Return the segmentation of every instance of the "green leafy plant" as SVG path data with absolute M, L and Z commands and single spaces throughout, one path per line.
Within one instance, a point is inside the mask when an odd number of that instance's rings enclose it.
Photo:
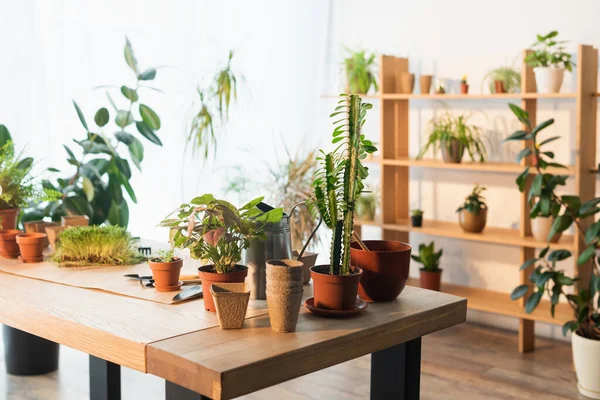
M 52 261 L 67 267 L 93 265 L 108 265 L 113 266 L 138 264 L 146 260 L 133 246 L 133 239 L 124 228 L 115 226 L 82 226 L 66 229 L 60 234 Z
M 374 219 L 376 211 L 377 205 L 377 199 L 375 195 L 371 193 L 362 193 L 359 197 L 356 202 L 356 217 L 360 219 L 370 221 Z
M 353 227 L 355 204 L 364 187 L 363 181 L 368 175 L 368 168 L 362 165 L 361 161 L 370 153 L 377 151 L 372 142 L 366 139 L 362 133 L 362 129 L 368 109 L 372 108 L 372 104 L 362 103 L 358 95 L 343 95 L 331 117 L 339 117 L 335 124 L 332 143 L 338 145 L 332 152 L 326 153 L 321 149 L 322 156 L 318 158 L 319 164 L 313 184 L 313 195 L 308 202 L 309 208 L 314 216 L 320 216 L 327 227 L 332 230 L 332 239 L 330 255 L 330 273 L 337 275 L 349 275 L 353 273 L 350 268 L 350 245 Z
M 411 258 L 415 261 L 422 264 L 423 266 L 420 270 L 431 272 L 435 272 L 440 271 L 439 265 L 443 250 L 441 249 L 437 252 L 435 252 L 435 243 L 432 241 L 429 245 L 421 244 L 419 246 L 419 255 L 411 255 Z
M 467 79 L 468 79 L 467 75 L 463 75 L 461 78 L 461 79 L 460 83 L 463 84 L 467 85 L 468 84 Z
M 481 186 L 477 184 L 474 188 L 470 195 L 465 198 L 465 202 L 455 212 L 459 212 L 463 210 L 466 210 L 475 215 L 479 215 L 480 210 L 487 208 L 485 201 L 485 199 L 481 194 L 486 188 Z
M 422 216 L 423 216 L 424 212 L 420 209 L 415 209 L 411 211 L 411 216 L 417 217 Z
M 512 67 L 505 67 L 503 66 L 490 71 L 484 76 L 483 81 L 487 82 L 489 89 L 490 93 L 495 93 L 495 81 L 502 81 L 505 89 L 507 93 L 519 93 L 521 86 L 521 75 L 519 71 Z
M 346 49 L 348 56 L 343 63 L 345 71 L 347 84 L 347 92 L 354 94 L 366 94 L 373 87 L 374 91 L 378 92 L 378 86 L 374 69 L 375 65 L 375 54 L 369 54 L 365 51 L 353 51 L 349 49 Z
M 430 148 L 435 152 L 443 146 L 450 148 L 453 140 L 458 140 L 460 147 L 466 150 L 473 162 L 477 157 L 479 162 L 484 162 L 487 155 L 487 149 L 481 138 L 481 129 L 476 126 L 468 124 L 468 117 L 464 115 L 454 117 L 449 111 L 440 116 L 433 118 L 431 122 L 433 129 L 428 138 L 427 141 L 419 153 L 416 159 L 421 159 Z
M 175 250 L 176 249 L 173 248 L 169 249 L 160 249 L 149 258 L 150 263 L 151 262 L 164 263 L 168 263 L 173 262 L 179 260 L 179 258 L 174 255 Z
M 124 50 L 125 61 L 136 77 L 133 87 L 122 85 L 119 90 L 126 102 L 125 107 L 119 107 L 107 91 L 107 98 L 114 111 L 111 125 L 111 112 L 104 106 L 96 111 L 93 120 L 95 127 L 90 124 L 78 104 L 73 102 L 76 113 L 85 131 L 85 138 L 72 140 L 80 147 L 80 151 L 74 151 L 65 144 L 64 148 L 68 156 L 67 161 L 74 167 L 74 171 L 52 183 L 48 180 L 43 181 L 44 188 L 63 193 L 59 200 L 48 202 L 32 212 L 28 219 L 40 219 L 48 216 L 55 222 L 65 215 L 88 215 L 92 224 L 101 224 L 107 222 L 113 225 L 127 227 L 129 219 L 129 206 L 125 194 L 136 204 L 137 199 L 130 181 L 132 174 L 129 158 L 139 171 L 144 157 L 144 148 L 140 138 L 143 138 L 154 144 L 162 146 L 162 142 L 155 132 L 161 128 L 161 120 L 155 111 L 140 100 L 140 92 L 144 89 L 155 89 L 145 84 L 156 78 L 156 68 L 141 70 L 130 42 L 127 38 Z M 50 171 L 61 172 L 54 168 Z
M 537 173 L 531 182 L 529 200 L 535 202 L 531 210 L 531 216 L 550 214 L 553 206 L 558 204 L 558 211 L 548 236 L 548 242 L 557 233 L 565 231 L 574 225 L 588 247 L 579 255 L 577 262 L 587 275 L 579 286 L 579 290 L 574 294 L 568 293 L 565 288 L 573 286 L 578 279 L 567 276 L 563 270 L 558 269 L 557 262 L 570 258 L 573 253 L 564 249 L 558 249 L 550 252 L 549 246 L 540 251 L 537 257 L 528 260 L 520 266 L 520 270 L 533 269 L 529 279 L 531 284 L 522 284 L 515 288 L 510 296 L 513 300 L 526 297 L 526 310 L 529 314 L 535 310 L 544 295 L 550 297 L 552 317 L 560 298 L 564 297 L 573 310 L 573 319 L 563 325 L 563 335 L 570 331 L 590 339 L 600 340 L 600 257 L 596 258 L 595 252 L 600 242 L 600 221 L 594 222 L 593 216 L 599 212 L 600 198 L 593 198 L 583 202 L 579 196 L 557 194 L 556 189 L 560 186 L 564 186 L 568 176 L 551 174 L 546 171 L 547 167 L 562 168 L 567 167 L 553 161 L 554 153 L 543 148 L 561 137 L 555 136 L 539 141 L 538 136 L 544 129 L 553 124 L 553 119 L 547 120 L 534 127 L 527 112 L 514 104 L 510 104 L 510 108 L 524 126 L 524 130 L 520 130 L 507 137 L 504 141 L 526 141 L 527 145 L 517 156 L 518 163 L 525 157 L 532 156 L 537 160 L 536 165 L 527 165 L 516 181 L 520 191 L 524 191 L 532 167 Z
M 555 38 L 558 36 L 558 31 L 552 31 L 545 35 L 537 35 L 537 40 L 531 47 L 532 52 L 525 57 L 525 62 L 532 67 L 549 67 L 564 68 L 569 71 L 572 71 L 572 67 L 575 65 L 572 61 L 572 55 L 565 52 L 565 43 L 569 43 L 566 41 L 559 41 Z
M 177 229 L 173 237 L 174 247 L 185 248 L 189 249 L 192 257 L 199 259 L 208 259 L 217 273 L 225 273 L 233 271 L 236 265 L 241 259 L 242 250 L 249 247 L 252 239 L 267 239 L 263 229 L 267 223 L 275 223 L 281 220 L 283 213 L 282 208 L 277 208 L 264 213 L 256 207 L 264 199 L 261 197 L 253 200 L 239 209 L 227 201 L 215 199 L 210 193 L 195 198 L 188 204 L 183 204 L 166 219 L 161 222 L 160 226 Z M 176 214 L 175 218 L 169 218 L 172 214 Z

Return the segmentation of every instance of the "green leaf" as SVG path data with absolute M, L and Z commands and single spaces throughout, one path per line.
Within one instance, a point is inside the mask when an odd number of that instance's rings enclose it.
M 594 198 L 582 204 L 579 211 L 581 213 L 579 214 L 583 214 L 586 213 L 599 204 L 600 204 L 600 198 Z
M 548 255 L 548 260 L 551 261 L 561 261 L 570 257 L 572 254 L 570 251 L 561 249 L 562 250 L 556 250 L 552 252 Z
M 597 221 L 593 224 L 586 230 L 585 235 L 585 241 L 587 244 L 591 244 L 598 236 L 600 233 L 600 221 Z
M 132 175 L 131 170 L 129 164 L 125 159 L 118 157 L 114 158 L 114 160 L 117 167 L 121 174 L 122 174 L 128 179 L 130 179 Z
M 595 246 L 590 246 L 583 251 L 578 258 L 577 263 L 581 265 L 589 261 L 595 254 Z
M 519 152 L 516 157 L 516 162 L 519 163 L 520 163 L 522 159 L 531 154 L 532 154 L 532 149 L 529 147 L 527 147 Z
M 556 218 L 552 226 L 548 236 L 548 240 L 550 240 L 556 234 L 560 232 L 562 232 L 569 228 L 573 221 L 573 218 L 569 215 L 561 215 Z
M 519 271 L 521 271 L 527 268 L 536 263 L 538 259 L 537 258 L 533 258 L 528 260 L 520 266 Z
M 121 92 L 124 96 L 125 97 L 132 102 L 134 102 L 138 101 L 139 97 L 136 90 L 123 85 L 120 90 L 121 90 Z
M 80 108 L 77 103 L 73 100 L 73 104 L 75 108 L 80 121 L 86 130 L 86 131 L 90 131 L 89 130 L 87 123 L 83 114 Z
M 128 224 L 129 216 L 129 211 L 128 206 L 126 202 L 122 202 L 121 204 L 117 204 L 116 202 L 112 202 L 108 214 L 107 219 L 111 225 L 120 226 L 126 228 Z
M 75 215 L 86 215 L 89 217 L 91 217 L 93 213 L 93 210 L 90 204 L 85 197 L 79 196 L 70 196 L 63 199 L 63 204 L 65 208 L 70 214 Z
M 579 197 L 580 196 L 564 195 L 560 197 L 564 203 L 575 212 L 578 212 L 581 206 L 581 201 Z
M 128 178 L 122 174 L 119 174 L 119 179 L 122 185 L 125 189 L 133 202 L 137 204 L 137 199 L 132 187 L 131 186 Z
M 110 118 L 108 110 L 106 108 L 102 107 L 96 113 L 94 118 L 95 122 L 99 127 L 103 127 L 104 126 L 108 123 Z
M 88 202 L 92 202 L 94 198 L 95 191 L 94 186 L 91 181 L 87 176 L 83 177 L 82 187 L 88 201 Z
M 538 305 L 539 304 L 543 294 L 544 293 L 539 291 L 534 293 L 526 300 L 525 307 L 525 309 L 527 313 L 532 313 Z
M 524 110 L 515 104 L 509 103 L 509 107 L 512 111 L 515 116 L 525 125 L 529 128 L 531 128 L 531 124 L 528 118 L 529 118 L 529 114 Z
M 539 254 L 539 258 L 544 258 L 548 252 L 549 251 L 549 247 L 547 247 L 543 249 Z
M 280 221 L 283 215 L 283 209 L 281 208 L 275 208 L 256 218 L 256 221 L 260 221 L 268 223 L 276 223 Z
M 123 195 L 119 178 L 115 173 L 109 173 L 109 183 L 108 187 L 111 194 L 112 199 L 118 204 L 121 204 L 123 201 Z
M 132 113 L 126 110 L 118 110 L 116 115 L 115 120 L 116 125 L 122 128 L 123 128 L 129 125 L 134 122 L 134 119 Z
M 537 133 L 539 133 L 541 131 L 554 123 L 554 119 L 549 119 L 539 124 L 534 128 L 529 136 L 530 139 L 532 139 L 536 137 Z
M 3 147 L 6 143 L 10 141 L 12 142 L 12 138 L 8 129 L 5 125 L 1 124 L 0 125 L 0 147 Z
M 520 140 L 524 140 L 528 133 L 524 131 L 520 130 L 518 131 L 517 131 L 512 134 L 504 139 L 503 141 Z
M 156 69 L 154 68 L 150 68 L 138 75 L 138 79 L 141 80 L 146 80 L 144 81 L 153 80 L 156 76 Z
M 67 152 L 70 158 L 75 160 L 75 156 L 74 154 L 68 146 L 64 145 L 63 146 Z
M 518 186 L 520 191 L 523 192 L 524 190 L 528 175 L 529 175 L 529 167 L 526 167 L 523 172 L 517 177 L 516 182 Z
M 216 201 L 215 197 L 211 194 L 204 194 L 204 195 L 193 198 L 190 203 L 193 205 L 205 205 L 213 202 Z
M 573 320 L 567 322 L 562 326 L 562 330 L 563 336 L 566 336 L 569 331 L 571 331 L 575 332 L 577 329 L 579 324 L 575 321 Z
M 522 285 L 517 286 L 512 292 L 510 296 L 511 300 L 516 300 L 522 297 L 527 293 L 530 288 L 529 285 L 525 284 L 520 284 Z
M 149 107 L 143 104 L 140 104 L 139 111 L 144 123 L 149 127 L 154 130 L 160 129 L 161 125 L 160 119 L 158 115 Z
M 540 196 L 541 192 L 541 188 L 543 183 L 543 175 L 539 174 L 534 177 L 534 178 L 532 182 L 531 191 L 532 192 L 534 196 Z
M 137 76 L 138 72 L 138 69 L 137 60 L 136 60 L 132 46 L 128 38 L 126 38 L 126 42 L 124 50 L 124 56 L 126 61 L 129 66 L 136 74 Z
M 538 144 L 538 146 L 542 146 L 558 139 L 560 139 L 560 136 L 555 136 L 544 140 Z
M 574 280 L 573 279 L 568 277 L 561 273 L 557 275 L 556 280 L 559 284 L 566 286 L 571 286 L 574 284 Z
M 33 164 L 34 160 L 32 159 L 34 158 L 28 157 L 21 160 L 17 163 L 15 167 L 20 170 L 26 170 L 30 169 Z
M 122 131 L 121 132 L 117 132 L 115 133 L 115 137 L 121 142 L 128 146 L 130 145 L 135 138 L 134 136 L 129 133 Z
M 141 163 L 144 157 L 144 149 L 142 143 L 136 138 L 134 136 L 132 141 L 129 145 L 129 152 L 132 160 L 137 168 L 137 169 L 141 171 Z
M 136 126 L 139 132 L 147 139 L 153 143 L 162 146 L 162 143 L 158 137 L 151 128 L 142 121 L 136 121 Z

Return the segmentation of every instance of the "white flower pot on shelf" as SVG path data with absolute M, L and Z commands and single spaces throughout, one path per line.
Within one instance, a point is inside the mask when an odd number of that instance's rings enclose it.
M 535 67 L 533 69 L 535 76 L 536 85 L 538 93 L 556 93 L 560 92 L 564 76 L 565 68 L 547 67 Z
M 573 358 L 578 380 L 578 388 L 580 393 L 585 396 L 592 399 L 600 399 L 600 340 L 594 340 L 582 337 L 576 333 L 572 333 L 572 344 Z
M 531 229 L 533 237 L 537 240 L 541 242 L 548 242 L 548 236 L 551 230 L 551 228 L 554 222 L 554 218 L 539 216 L 531 220 Z M 559 232 L 552 237 L 550 241 L 552 243 L 558 242 L 563 232 Z

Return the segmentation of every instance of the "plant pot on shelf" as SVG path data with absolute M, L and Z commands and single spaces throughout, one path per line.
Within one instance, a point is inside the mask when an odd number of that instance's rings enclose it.
M 44 233 L 21 233 L 16 236 L 16 241 L 19 247 L 21 261 L 28 263 L 40 262 L 43 261 L 43 251 L 45 247 L 45 243 L 47 242 L 47 235 Z
M 419 80 L 420 86 L 420 93 L 423 94 L 429 94 L 431 90 L 432 78 L 434 77 L 431 75 L 420 75 L 420 82 Z
M 318 253 L 307 252 L 305 251 L 301 258 L 298 258 L 299 252 L 300 251 L 294 250 L 293 255 L 294 258 L 303 263 L 303 284 L 305 285 L 310 282 L 310 270 L 316 263 L 318 257 Z
M 2 230 L 12 230 L 16 229 L 17 220 L 19 215 L 20 209 L 17 208 L 13 209 L 0 209 L 0 213 L 1 225 Z
M 459 213 L 459 223 L 463 231 L 470 233 L 481 233 L 484 229 L 486 225 L 487 217 L 487 208 L 483 208 L 479 210 L 478 215 L 466 209 L 462 209 Z
M 334 310 L 354 310 L 356 306 L 358 290 L 358 285 L 364 272 L 359 268 L 354 268 L 351 275 L 344 276 L 342 275 L 333 275 L 329 274 L 330 265 L 320 265 L 311 268 L 311 278 L 313 279 L 314 293 L 314 306 L 318 308 Z
M 453 138 L 446 141 L 442 141 L 441 146 L 442 155 L 444 162 L 449 163 L 461 163 L 464 153 L 464 145 L 457 139 Z
M 560 92 L 564 76 L 565 68 L 545 67 L 536 67 L 532 69 L 534 70 L 537 93 L 556 93 Z
M 571 335 L 572 341 L 573 360 L 578 381 L 578 388 L 580 393 L 585 396 L 592 399 L 600 399 L 600 340 L 594 340 L 583 337 L 575 332 Z
M 462 95 L 463 94 L 468 94 L 469 86 L 469 85 L 465 83 L 461 83 L 460 87 Z
M 183 265 L 183 260 L 179 258 L 171 262 L 160 262 L 148 261 L 149 266 L 152 271 L 153 278 L 155 283 L 154 284 L 157 291 L 162 292 L 174 291 L 179 290 L 181 286 L 180 277 L 180 272 Z
M 401 73 L 397 82 L 396 89 L 397 93 L 408 94 L 413 93 L 415 80 L 415 75 L 411 73 L 405 72 Z
M 250 287 L 245 283 L 215 283 L 210 285 L 210 295 L 214 300 L 217 316 L 221 329 L 242 329 L 248 306 L 250 295 Z
M 48 237 L 49 242 L 53 252 L 57 251 L 56 250 L 56 243 L 62 231 L 63 231 L 69 228 L 68 227 L 60 226 L 48 226 L 44 229 Z
M 19 246 L 16 242 L 16 236 L 24 232 L 20 230 L 13 229 L 15 230 L 4 230 L 0 231 L 0 255 L 7 258 L 17 258 L 20 254 Z
M 214 301 L 209 289 L 211 284 L 228 283 L 244 283 L 246 277 L 248 273 L 248 267 L 237 264 L 232 272 L 224 273 L 217 273 L 213 265 L 205 265 L 198 268 L 198 274 L 201 281 L 204 293 L 204 306 L 207 311 L 216 312 Z
M 411 216 L 411 223 L 413 227 L 422 227 L 423 217 L 422 215 L 414 216 L 415 215 Z
M 551 228 L 554 222 L 554 218 L 550 217 L 543 217 L 539 216 L 531 220 L 531 229 L 533 237 L 537 240 L 544 243 L 548 242 L 548 236 L 551 230 Z M 557 243 L 562 235 L 562 231 L 554 235 L 550 240 L 551 243 Z
M 79 215 L 75 216 L 63 216 L 61 222 L 62 220 L 62 226 L 67 226 L 65 227 L 74 226 L 88 226 L 89 224 L 89 217 L 86 215 Z
M 428 271 L 424 269 L 420 269 L 420 287 L 424 289 L 432 290 L 436 291 L 440 291 L 441 285 L 441 278 L 442 270 L 440 269 L 436 271 Z
M 267 262 L 267 303 L 270 322 L 272 330 L 276 332 L 293 332 L 295 331 L 303 294 L 303 266 L 302 262 L 293 260 L 271 260 Z
M 2 335 L 3 336 L 6 371 L 9 375 L 28 376 L 46 374 L 57 370 L 59 365 L 59 345 L 56 343 L 14 328 L 4 325 Z
M 504 81 L 500 80 L 495 80 L 494 83 L 495 93 L 506 93 L 506 90 L 504 86 Z
M 411 246 L 402 242 L 383 240 L 365 240 L 364 243 L 370 251 L 362 250 L 356 241 L 351 244 L 351 264 L 361 269 L 363 273 L 359 283 L 358 292 L 360 298 L 368 302 L 379 302 L 392 301 L 398 297 L 406 285 L 409 275 Z

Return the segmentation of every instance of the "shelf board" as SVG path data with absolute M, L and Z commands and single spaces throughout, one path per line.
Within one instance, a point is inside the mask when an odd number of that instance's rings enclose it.
M 436 100 L 495 100 L 518 99 L 571 99 L 576 97 L 576 93 L 550 93 L 546 94 L 542 93 L 526 93 L 474 94 L 446 93 L 448 94 L 413 94 L 385 93 L 380 95 L 381 99 L 390 100 L 427 99 Z

